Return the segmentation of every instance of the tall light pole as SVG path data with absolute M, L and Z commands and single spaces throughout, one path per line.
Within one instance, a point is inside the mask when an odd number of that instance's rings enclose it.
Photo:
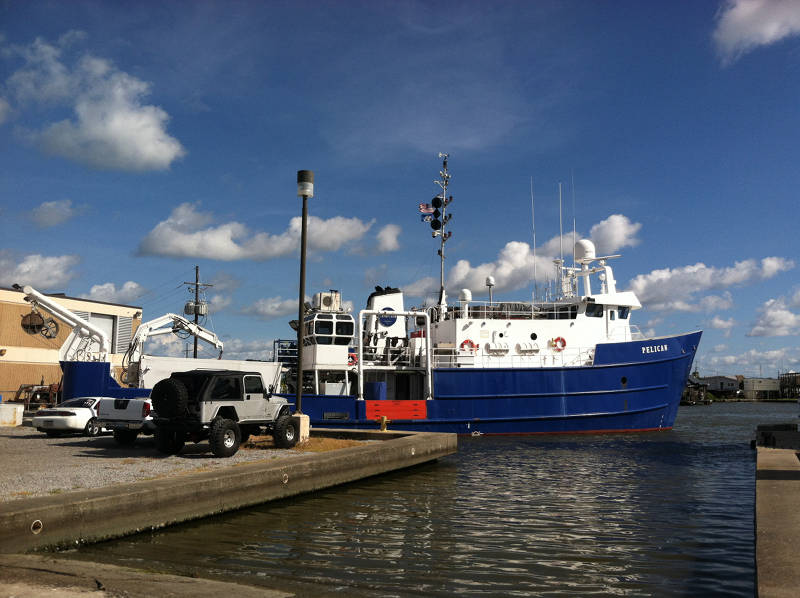
M 297 369 L 296 392 L 296 413 L 302 414 L 303 357 L 303 346 L 305 299 L 305 271 L 307 236 L 307 199 L 313 196 L 314 173 L 310 170 L 298 170 L 297 175 L 297 196 L 303 198 L 302 209 L 302 220 L 300 270 L 297 339 Z

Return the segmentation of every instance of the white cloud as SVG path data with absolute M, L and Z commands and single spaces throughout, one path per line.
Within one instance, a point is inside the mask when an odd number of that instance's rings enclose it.
M 596 246 L 597 255 L 604 255 L 611 254 L 622 248 L 636 246 L 639 242 L 636 235 L 642 227 L 641 223 L 633 223 L 626 216 L 619 214 L 615 214 L 610 216 L 606 219 L 592 226 L 590 233 L 590 238 Z
M 208 304 L 209 313 L 217 313 L 229 307 L 232 302 L 232 297 L 227 295 L 215 294 L 210 297 Z
M 630 289 L 636 293 L 640 301 L 649 309 L 668 311 L 690 311 L 717 310 L 730 308 L 732 302 L 728 294 L 721 297 L 710 296 L 697 299 L 695 295 L 706 291 L 724 289 L 733 286 L 746 284 L 770 278 L 781 272 L 795 267 L 793 261 L 778 257 L 768 257 L 759 261 L 752 259 L 736 262 L 734 266 L 723 268 L 709 267 L 702 263 L 675 268 L 658 269 L 646 274 L 637 275 L 630 283 Z
M 788 336 L 800 333 L 800 314 L 792 312 L 786 298 L 780 297 L 766 301 L 759 309 L 760 314 L 756 322 L 746 336 Z
M 4 124 L 9 117 L 11 110 L 10 106 L 7 100 L 0 96 L 0 125 Z
M 729 330 L 736 325 L 736 321 L 732 318 L 726 320 L 718 316 L 714 316 L 709 323 L 709 326 L 714 329 L 725 330 Z
M 75 210 L 70 199 L 64 200 L 60 200 L 48 202 L 44 202 L 31 211 L 31 216 L 34 221 L 39 227 L 44 228 L 56 226 L 65 222 L 75 215 Z
M 730 337 L 732 330 L 738 323 L 732 318 L 726 320 L 718 316 L 714 316 L 709 323 L 710 328 L 724 331 L 724 337 Z
M 377 234 L 378 244 L 378 252 L 384 252 L 397 251 L 400 247 L 398 237 L 401 232 L 401 228 L 397 225 L 393 224 L 388 224 L 382 228 Z
M 265 299 L 260 299 L 251 305 L 244 308 L 241 313 L 254 316 L 261 319 L 270 319 L 299 313 L 298 312 L 298 302 L 297 298 L 287 299 L 283 299 L 279 296 Z
M 495 278 L 494 292 L 512 291 L 530 285 L 533 279 L 534 256 L 530 244 L 512 240 L 504 246 L 495 261 L 474 266 L 467 260 L 458 260 L 449 271 L 446 282 L 448 295 L 456 295 L 461 288 L 468 288 L 475 294 L 489 294 L 485 283 L 486 277 L 490 275 Z M 591 227 L 590 237 L 598 249 L 598 255 L 615 252 L 623 247 L 635 245 L 639 242 L 635 235 L 641 229 L 641 224 L 631 222 L 625 215 L 615 214 Z M 572 255 L 572 234 L 565 234 L 546 241 L 536 252 L 536 262 L 537 278 L 540 285 L 544 281 L 553 279 L 555 275 L 553 259 L 560 254 L 562 242 L 566 254 Z M 438 293 L 439 280 L 432 277 L 426 277 L 404 286 L 403 290 L 408 296 L 425 297 Z
M 10 251 L 0 249 L 0 284 L 9 287 L 14 284 L 29 285 L 42 291 L 61 289 L 76 276 L 73 268 L 81 261 L 78 255 L 46 256 L 38 254 L 25 255 L 20 262 Z
M 750 376 L 775 376 L 779 367 L 786 369 L 800 365 L 800 351 L 796 348 L 784 348 L 772 350 L 751 349 L 739 354 L 717 355 L 705 356 L 702 361 L 705 369 L 718 370 L 723 369 L 733 374 L 742 374 Z
M 800 4 L 795 0 L 728 0 L 718 14 L 717 23 L 713 38 L 723 64 L 730 64 L 743 55 L 760 46 L 770 45 L 788 37 L 800 34 Z
M 99 301 L 114 303 L 130 304 L 147 292 L 147 290 L 139 284 L 133 281 L 127 281 L 117 290 L 115 283 L 110 282 L 92 286 L 89 293 L 81 295 L 81 297 Z
M 150 355 L 177 357 L 191 357 L 193 353 L 193 337 L 186 338 L 182 338 L 174 334 L 162 334 L 164 335 L 152 336 L 147 339 L 145 352 Z M 200 340 L 198 343 L 198 358 L 217 358 L 219 354 L 218 350 L 213 346 Z M 223 343 L 225 353 L 224 357 L 233 359 L 236 358 L 227 356 L 227 341 Z
M 263 232 L 251 233 L 244 224 L 235 221 L 208 227 L 215 220 L 212 214 L 197 211 L 195 204 L 183 203 L 173 210 L 169 217 L 160 223 L 141 241 L 138 251 L 140 255 L 152 255 L 172 257 L 198 257 L 228 261 L 244 259 L 266 260 L 287 255 L 295 251 L 299 246 L 302 221 L 300 216 L 292 218 L 286 231 L 276 235 Z M 357 218 L 335 217 L 326 220 L 311 216 L 308 220 L 308 248 L 312 251 L 336 251 L 349 242 L 361 239 L 374 222 L 364 222 Z
M 173 161 L 185 155 L 185 150 L 178 140 L 170 136 L 165 129 L 169 116 L 162 108 L 144 103 L 150 92 L 150 84 L 119 70 L 109 61 L 86 54 L 71 67 L 62 60 L 62 50 L 79 36 L 63 36 L 59 45 L 51 45 L 38 37 L 30 46 L 14 48 L 26 64 L 7 79 L 7 86 L 23 108 L 33 102 L 72 106 L 74 120 L 65 119 L 29 133 L 29 138 L 45 152 L 97 168 L 136 171 L 161 170 L 169 168 Z
M 261 340 L 249 341 L 244 341 L 240 339 L 229 339 L 223 341 L 224 345 L 223 359 L 257 359 L 266 360 L 271 359 L 273 347 L 273 340 L 265 341 Z

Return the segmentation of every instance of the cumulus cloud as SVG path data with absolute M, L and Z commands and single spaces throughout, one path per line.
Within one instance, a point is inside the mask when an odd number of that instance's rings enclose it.
M 730 336 L 732 329 L 736 326 L 736 322 L 732 317 L 726 320 L 718 316 L 714 316 L 709 323 L 709 327 L 713 329 L 722 330 L 726 338 Z
M 468 288 L 475 293 L 486 293 L 485 278 L 490 275 L 495 278 L 494 292 L 513 291 L 529 285 L 533 278 L 534 255 L 531 247 L 527 242 L 511 241 L 506 244 L 494 261 L 473 266 L 468 260 L 458 260 L 449 271 L 446 282 L 447 293 L 452 295 L 462 288 Z M 612 253 L 626 246 L 634 246 L 639 242 L 636 236 L 641 227 L 641 223 L 633 223 L 625 215 L 615 214 L 591 227 L 590 238 L 595 244 L 599 255 Z M 566 254 L 571 254 L 572 234 L 554 237 L 547 241 L 537 250 L 535 259 L 538 282 L 554 278 L 555 274 L 553 259 L 560 254 L 562 243 Z M 425 297 L 438 293 L 439 279 L 427 277 L 404 286 L 403 290 L 408 296 Z
M 0 125 L 4 124 L 9 117 L 11 111 L 10 106 L 7 100 L 0 96 Z
M 630 283 L 630 289 L 636 293 L 640 301 L 649 309 L 668 311 L 686 311 L 691 312 L 726 309 L 732 306 L 730 295 L 697 297 L 698 293 L 752 283 L 761 280 L 765 280 L 794 267 L 794 261 L 778 257 L 769 257 L 761 260 L 750 259 L 737 262 L 732 267 L 720 268 L 707 266 L 702 263 L 675 268 L 658 269 L 646 274 L 637 275 Z
M 730 64 L 743 55 L 761 46 L 769 45 L 800 33 L 800 4 L 795 0 L 728 0 L 718 14 L 717 23 L 713 36 L 717 51 L 723 64 Z
M 239 339 L 228 339 L 224 341 L 224 348 L 223 359 L 242 359 L 240 360 L 253 359 L 268 360 L 272 358 L 273 340 L 263 341 L 265 340 L 246 341 Z
M 709 326 L 714 329 L 725 330 L 729 330 L 737 324 L 733 318 L 726 320 L 715 315 L 709 323 Z
M 193 342 L 193 338 L 182 338 L 174 334 L 165 334 L 149 337 L 146 342 L 146 353 L 150 355 L 176 357 L 187 357 L 187 348 L 188 350 L 188 356 L 192 357 Z M 213 346 L 200 340 L 198 343 L 198 358 L 217 358 L 219 354 L 218 350 Z M 227 355 L 227 340 L 223 343 L 226 358 L 236 359 Z
M 65 222 L 74 216 L 75 212 L 70 199 L 60 200 L 48 202 L 44 202 L 31 211 L 31 217 L 39 228 L 46 228 L 56 226 Z
M 81 261 L 78 255 L 46 256 L 35 254 L 25 255 L 19 262 L 11 251 L 0 250 L 0 285 L 9 287 L 14 284 L 30 285 L 39 290 L 45 291 L 61 289 L 77 275 L 72 269 Z
M 638 245 L 639 241 L 636 235 L 642 227 L 641 223 L 633 223 L 626 216 L 619 214 L 615 214 L 610 216 L 606 219 L 592 226 L 590 233 L 590 238 L 594 243 L 596 247 L 597 255 L 604 255 L 613 253 L 625 247 L 632 247 Z
M 157 224 L 140 243 L 138 250 L 139 255 L 153 255 L 171 257 L 195 257 L 228 261 L 245 259 L 266 260 L 288 255 L 299 247 L 302 222 L 301 216 L 292 218 L 287 229 L 282 233 L 274 235 L 265 232 L 251 233 L 245 225 L 235 221 L 213 225 L 215 219 L 211 213 L 198 211 L 196 204 L 184 203 L 174 209 L 167 219 Z M 372 226 L 373 222 L 364 222 L 357 218 L 335 217 L 326 220 L 312 216 L 308 218 L 308 248 L 312 251 L 336 251 L 349 242 L 360 239 Z
M 89 293 L 80 295 L 81 297 L 99 301 L 114 303 L 130 304 L 148 291 L 138 283 L 131 281 L 127 281 L 117 290 L 115 283 L 110 282 L 92 286 Z
M 703 359 L 704 367 L 711 369 L 719 369 L 724 368 L 732 372 L 754 375 L 758 375 L 761 370 L 760 366 L 776 367 L 780 363 L 786 368 L 797 367 L 800 363 L 800 351 L 796 348 L 783 348 L 774 350 L 751 349 L 745 352 L 737 354 L 724 354 L 707 356 Z M 763 375 L 769 375 L 767 371 L 763 371 Z
M 384 252 L 397 251 L 400 247 L 398 237 L 401 232 L 401 228 L 397 225 L 393 224 L 388 224 L 382 228 L 377 234 L 378 246 L 378 252 Z
M 231 305 L 233 299 L 229 295 L 215 294 L 210 297 L 208 301 L 208 307 L 209 313 L 217 313 L 224 310 Z
M 759 316 L 756 322 L 746 336 L 788 336 L 800 333 L 800 314 L 793 312 L 790 307 L 800 307 L 800 304 L 794 304 L 797 293 L 794 297 L 787 299 L 783 297 L 766 301 L 759 309 Z
M 298 311 L 298 298 L 284 299 L 279 296 L 276 297 L 260 299 L 248 306 L 242 309 L 242 314 L 251 315 L 264 320 L 294 314 L 296 315 Z
M 40 130 L 29 132 L 28 136 L 42 151 L 97 168 L 135 171 L 164 170 L 186 153 L 178 140 L 168 134 L 165 128 L 170 117 L 161 107 L 145 104 L 151 90 L 150 84 L 119 70 L 110 61 L 87 54 L 68 65 L 63 50 L 81 35 L 63 36 L 55 46 L 39 38 L 28 46 L 13 48 L 25 64 L 8 78 L 6 85 L 22 108 L 34 103 L 71 106 L 74 118 L 52 123 Z

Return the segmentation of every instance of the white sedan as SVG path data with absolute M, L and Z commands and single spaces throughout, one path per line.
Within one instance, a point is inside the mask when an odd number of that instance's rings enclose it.
M 87 436 L 96 436 L 100 433 L 101 428 L 97 421 L 97 405 L 100 401 L 100 397 L 83 397 L 68 400 L 55 407 L 38 411 L 32 420 L 32 424 L 38 431 L 43 432 L 50 436 L 55 436 L 68 432 L 82 432 Z

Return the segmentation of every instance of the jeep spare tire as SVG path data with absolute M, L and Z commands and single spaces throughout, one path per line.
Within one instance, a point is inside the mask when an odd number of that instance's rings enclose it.
M 179 417 L 185 414 L 188 402 L 188 393 L 186 387 L 181 381 L 174 378 L 168 378 L 158 382 L 153 388 L 150 398 L 151 398 L 155 412 L 161 417 L 170 418 Z

